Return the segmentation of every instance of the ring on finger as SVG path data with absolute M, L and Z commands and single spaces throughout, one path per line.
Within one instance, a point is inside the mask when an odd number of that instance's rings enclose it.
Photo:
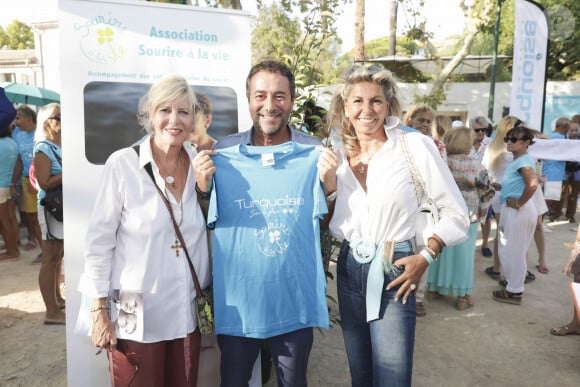
M 409 287 L 411 291 L 417 290 L 415 289 L 417 288 L 416 284 L 411 284 L 410 287 Z

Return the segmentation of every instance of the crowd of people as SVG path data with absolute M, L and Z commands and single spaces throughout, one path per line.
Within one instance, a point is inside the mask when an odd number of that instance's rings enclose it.
M 527 150 L 543 135 L 516 117 L 506 116 L 495 127 L 487 117 L 474 117 L 467 123 L 454 121 L 423 104 L 409 106 L 404 115 L 397 84 L 390 71 L 378 66 L 353 65 L 336 86 L 328 111 L 310 103 L 302 127 L 289 124 L 296 98 L 295 76 L 284 63 L 268 60 L 254 65 L 246 78 L 246 92 L 252 125 L 248 130 L 217 139 L 209 134 L 213 111 L 211 98 L 195 90 L 179 75 L 169 75 L 153 83 L 139 104 L 139 121 L 149 134 L 136 145 L 115 151 L 105 163 L 85 242 L 85 266 L 77 289 L 90 301 L 90 308 L 81 308 L 79 318 L 90 321 L 91 343 L 107 353 L 112 386 L 197 386 L 206 320 L 197 308 L 197 301 L 211 288 L 213 292 L 213 325 L 220 360 L 214 367 L 222 386 L 248 385 L 259 353 L 273 363 L 278 386 L 305 386 L 314 328 L 329 328 L 325 268 L 322 257 L 321 234 L 328 231 L 339 245 L 336 279 L 341 326 L 353 386 L 411 386 L 416 319 L 427 314 L 426 301 L 453 295 L 458 310 L 472 309 L 477 236 L 481 227 L 481 255 L 494 261 L 485 271 L 499 286 L 488 296 L 498 302 L 521 305 L 526 285 L 536 277 L 528 269 L 528 249 L 534 239 L 539 255 L 536 270 L 546 275 L 544 214 L 553 222 L 562 216 L 574 224 L 580 179 L 578 162 L 534 159 Z M 65 299 L 60 291 L 64 238 L 62 224 L 40 205 L 48 191 L 62 185 L 60 106 L 52 103 L 35 112 L 25 105 L 3 113 L 0 130 L 0 223 L 6 251 L 0 259 L 17 259 L 21 249 L 41 243 L 39 285 L 46 308 L 45 324 L 65 324 Z M 417 214 L 422 198 L 430 199 L 438 216 L 425 238 L 416 237 Z M 555 122 L 556 133 L 577 140 L 580 116 Z M 569 324 L 550 330 L 553 335 L 580 334 L 577 313 Z M 561 200 L 543 198 L 544 183 L 560 181 Z M 578 231 L 575 248 L 565 269 L 578 282 Z M 29 231 L 23 247 L 19 239 L 18 217 Z M 564 175 L 540 169 L 552 161 Z M 25 191 L 34 193 L 34 204 L 24 199 Z
M 64 281 L 62 261 L 64 257 L 63 230 L 62 219 L 58 219 L 45 209 L 43 201 L 48 191 L 62 187 L 61 119 L 60 106 L 54 103 L 43 106 L 37 111 L 26 105 L 20 105 L 15 109 L 1 88 L 0 93 L 0 112 L 2 116 L 0 124 L 0 145 L 3 149 L 0 153 L 0 227 L 6 253 L 0 254 L 0 260 L 14 260 L 20 258 L 20 249 L 27 250 L 40 249 L 40 253 L 31 263 L 40 265 L 38 277 L 39 288 L 46 308 L 44 323 L 48 325 L 65 325 L 65 298 L 62 293 L 62 285 Z M 27 235 L 25 243 L 20 240 L 20 225 L 26 227 Z

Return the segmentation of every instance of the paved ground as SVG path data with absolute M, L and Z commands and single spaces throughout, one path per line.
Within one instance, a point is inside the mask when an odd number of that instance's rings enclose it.
M 469 311 L 457 312 L 453 298 L 430 301 L 427 305 L 427 316 L 418 320 L 413 386 L 576 386 L 580 384 L 580 336 L 558 337 L 549 334 L 549 328 L 568 322 L 571 318 L 572 308 L 567 282 L 562 270 L 575 235 L 570 224 L 562 222 L 552 224 L 553 232 L 546 234 L 548 267 L 552 270 L 545 276 L 533 269 L 538 257 L 535 248 L 530 249 L 529 268 L 538 278 L 527 286 L 522 306 L 502 304 L 492 300 L 491 293 L 498 285 L 482 272 L 492 260 L 476 254 L 476 266 L 474 295 L 475 307 Z M 29 264 L 39 251 L 31 250 L 16 261 L 0 262 L 0 387 L 66 386 L 66 353 L 64 328 L 59 326 L 46 326 L 42 324 L 44 311 L 37 284 L 38 265 Z M 316 332 L 315 343 L 310 363 L 309 382 L 311 386 L 349 386 L 349 376 L 340 327 L 336 326 L 327 331 Z M 332 280 L 329 284 L 330 295 L 336 295 L 336 285 Z M 336 316 L 337 306 L 331 303 L 332 314 Z M 275 386 L 271 380 L 267 386 Z

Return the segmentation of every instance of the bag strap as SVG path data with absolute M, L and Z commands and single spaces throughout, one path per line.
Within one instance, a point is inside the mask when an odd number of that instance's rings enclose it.
M 189 254 L 182 234 L 179 227 L 178 223 L 176 221 L 172 207 L 167 198 L 160 189 L 156 183 L 153 173 L 151 163 L 149 162 L 144 166 L 147 172 L 151 178 L 155 187 L 160 195 L 164 204 L 168 210 L 177 236 L 185 253 L 194 284 L 196 291 L 197 296 L 199 296 L 203 293 L 193 265 Z M 139 157 L 139 144 L 132 147 Z
M 403 132 L 400 136 L 401 145 L 405 158 L 407 164 L 410 171 L 412 181 L 414 185 L 416 197 L 418 203 L 420 206 L 422 195 L 429 197 L 425 188 L 425 184 L 419 171 L 415 163 L 412 155 L 410 151 L 409 146 L 407 139 L 407 133 Z

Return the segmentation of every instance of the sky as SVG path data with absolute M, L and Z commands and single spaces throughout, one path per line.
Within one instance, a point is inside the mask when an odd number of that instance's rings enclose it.
M 460 33 L 464 28 L 463 16 L 458 5 L 460 0 L 427 0 L 424 11 L 427 16 L 427 26 L 435 35 L 435 40 L 451 35 Z M 58 20 L 58 0 L 16 0 L 11 2 L 9 7 L 3 6 L 0 15 L 0 26 L 6 28 L 15 18 L 28 24 L 32 22 Z M 365 13 L 365 41 L 388 35 L 389 27 L 389 0 L 366 0 Z M 343 52 L 349 51 L 354 46 L 354 18 L 355 0 L 351 4 L 347 5 L 339 18 L 338 29 L 339 35 L 343 41 Z M 398 20 L 399 31 L 405 27 L 407 17 L 399 5 Z M 243 8 L 250 12 L 255 12 L 255 0 L 242 0 Z

